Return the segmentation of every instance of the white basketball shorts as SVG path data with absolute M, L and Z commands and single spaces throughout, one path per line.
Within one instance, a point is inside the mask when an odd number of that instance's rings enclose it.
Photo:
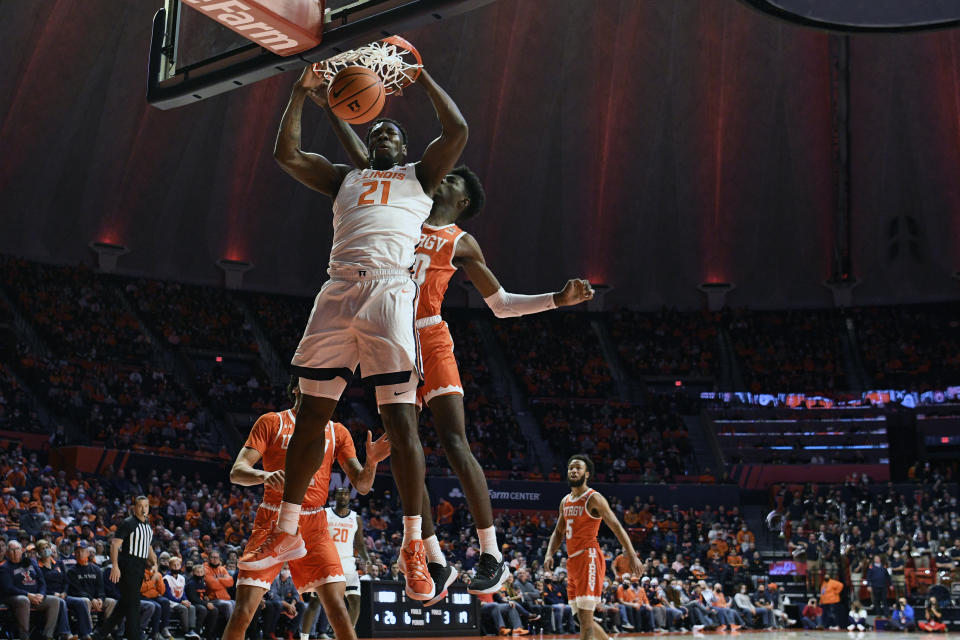
M 348 272 L 338 272 L 325 283 L 319 292 L 302 338 L 291 363 L 293 372 L 300 377 L 300 390 L 307 395 L 338 399 L 359 364 L 364 382 L 375 386 L 378 404 L 415 403 L 416 389 L 421 379 L 421 363 L 415 316 L 419 288 L 408 272 L 392 270 L 357 270 Z

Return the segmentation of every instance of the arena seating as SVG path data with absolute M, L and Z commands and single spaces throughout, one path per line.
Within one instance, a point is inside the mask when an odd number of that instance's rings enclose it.
M 867 307 L 851 309 L 851 315 L 857 329 L 856 333 L 865 369 L 875 388 L 913 389 L 919 387 L 938 389 L 960 383 L 960 307 L 955 302 L 929 305 L 913 305 L 897 307 Z
M 751 311 L 739 309 L 732 311 L 728 318 L 730 336 L 748 390 L 755 392 L 790 392 L 798 390 L 810 392 L 842 389 L 846 387 L 841 348 L 841 320 L 837 311 L 798 310 L 794 311 Z
M 665 309 L 655 313 L 644 313 L 623 309 L 610 314 L 609 323 L 611 334 L 617 347 L 620 358 L 634 377 L 661 376 L 701 378 L 718 377 L 720 363 L 717 354 L 717 339 L 720 320 L 719 314 L 703 312 L 694 313 Z
M 513 371 L 530 397 L 577 398 L 608 398 L 614 395 L 614 387 L 608 364 L 604 360 L 598 341 L 584 315 L 560 311 L 549 313 L 497 321 L 493 326 L 504 352 L 509 354 Z

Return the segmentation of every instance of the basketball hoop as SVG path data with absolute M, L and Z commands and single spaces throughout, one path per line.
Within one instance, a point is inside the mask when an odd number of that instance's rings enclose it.
M 370 69 L 379 75 L 384 85 L 386 94 L 400 94 L 404 88 L 415 82 L 421 73 L 422 61 L 417 49 L 408 41 L 398 36 L 391 36 L 377 42 L 342 53 L 321 62 L 314 63 L 313 70 L 316 74 L 323 77 L 328 81 L 332 80 L 336 73 L 348 66 L 362 66 Z

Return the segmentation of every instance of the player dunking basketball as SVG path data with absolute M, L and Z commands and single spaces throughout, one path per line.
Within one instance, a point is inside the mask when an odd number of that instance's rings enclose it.
M 441 316 L 441 307 L 450 279 L 458 268 L 463 268 L 496 317 L 515 317 L 591 300 L 594 292 L 587 280 L 569 280 L 560 292 L 535 295 L 519 295 L 506 292 L 487 265 L 479 245 L 474 237 L 460 228 L 457 224 L 475 217 L 483 207 L 485 196 L 481 181 L 468 167 L 460 166 L 447 175 L 436 191 L 430 216 L 423 226 L 413 274 L 421 288 L 416 321 L 424 364 L 424 383 L 418 390 L 418 405 L 426 404 L 433 413 L 436 427 L 444 452 L 463 488 L 467 502 L 476 524 L 481 553 L 469 591 L 475 594 L 493 593 L 499 589 L 507 574 L 497 541 L 487 483 L 482 468 L 471 451 L 466 435 L 463 390 L 449 328 Z M 437 596 L 427 602 L 428 606 L 440 600 L 456 577 L 441 551 L 432 520 L 428 494 L 425 490 L 422 512 L 424 540 L 430 572 L 437 587 Z
M 468 126 L 454 103 L 424 69 L 417 80 L 432 102 L 441 125 L 441 135 L 430 143 L 418 163 L 405 163 L 407 135 L 399 123 L 384 119 L 376 121 L 368 132 L 366 150 L 347 143 L 348 152 L 356 167 L 334 164 L 322 156 L 301 150 L 301 115 L 305 98 L 325 82 L 307 67 L 295 85 L 283 117 L 274 153 L 282 168 L 305 185 L 334 199 L 334 234 L 327 280 L 318 294 L 308 324 L 293 359 L 293 370 L 299 375 L 303 401 L 286 460 L 284 494 L 276 529 L 258 547 L 242 557 L 239 567 L 257 570 L 303 554 L 303 542 L 297 530 L 301 503 L 311 476 L 324 458 L 324 428 L 358 363 L 367 382 L 374 385 L 384 426 L 392 444 L 395 463 L 391 465 L 404 511 L 404 531 L 399 563 L 405 576 L 407 594 L 414 600 L 430 600 L 436 592 L 427 568 L 422 539 L 420 514 L 424 488 L 424 457 L 417 430 L 415 399 L 420 378 L 418 345 L 414 325 L 417 286 L 410 273 L 421 225 L 429 215 L 434 192 L 459 158 L 468 137 Z M 339 139 L 346 140 L 352 129 L 327 110 Z
M 598 638 L 605 640 L 609 637 L 593 617 L 594 610 L 601 598 L 606 566 L 597 538 L 601 521 L 607 524 L 622 545 L 624 556 L 630 559 L 630 574 L 639 575 L 643 568 L 628 535 L 602 495 L 586 484 L 594 476 L 594 465 L 586 455 L 577 454 L 570 458 L 567 465 L 568 481 L 571 491 L 561 502 L 558 521 L 549 541 L 543 568 L 548 571 L 553 568 L 554 556 L 565 537 L 568 557 L 568 601 L 580 623 L 580 638 L 584 640 Z
M 390 444 L 386 435 L 374 441 L 368 431 L 365 466 L 358 461 L 351 435 L 341 423 L 328 422 L 323 431 L 327 454 L 311 480 L 304 499 L 300 528 L 308 552 L 306 556 L 289 561 L 291 575 L 299 593 L 316 592 L 339 639 L 350 640 L 356 638 L 352 619 L 344 605 L 345 575 L 337 548 L 328 531 L 326 505 L 332 464 L 335 457 L 357 491 L 366 494 L 372 486 L 378 462 L 390 455 Z M 292 377 L 287 391 L 294 404 L 291 410 L 262 415 L 254 425 L 231 470 L 230 481 L 243 486 L 264 485 L 263 501 L 258 510 L 246 550 L 256 548 L 272 531 L 279 512 L 285 477 L 284 463 L 296 429 L 303 398 L 298 388 L 298 378 Z M 224 631 L 223 640 L 242 640 L 262 598 L 281 569 L 280 563 L 257 570 L 240 568 L 237 581 L 236 606 Z M 262 460 L 263 471 L 255 469 L 253 465 Z

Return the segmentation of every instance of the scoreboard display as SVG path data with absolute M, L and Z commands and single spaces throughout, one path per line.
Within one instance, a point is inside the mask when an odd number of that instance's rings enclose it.
M 465 586 L 453 585 L 448 589 L 449 593 L 443 600 L 428 608 L 421 602 L 409 598 L 406 594 L 402 583 L 393 581 L 361 581 L 361 612 L 357 627 L 358 637 L 419 637 L 424 636 L 479 635 L 479 604 L 476 598 L 468 593 Z

